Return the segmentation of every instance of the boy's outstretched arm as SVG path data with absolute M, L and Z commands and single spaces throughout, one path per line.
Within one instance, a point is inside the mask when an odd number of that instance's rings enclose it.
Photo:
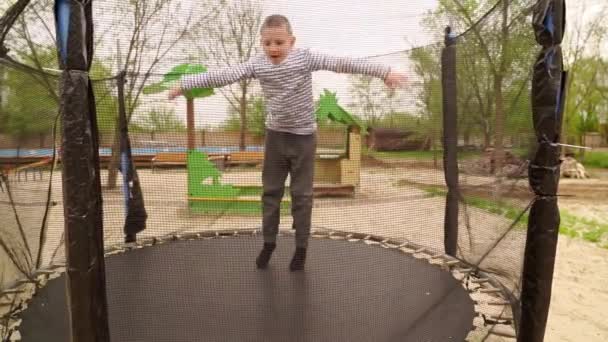
M 184 76 L 178 86 L 170 90 L 169 97 L 171 99 L 181 95 L 186 91 L 193 88 L 216 88 L 225 86 L 241 80 L 254 77 L 253 64 L 252 62 L 247 62 L 235 66 L 222 68 L 199 74 Z
M 355 59 L 347 57 L 337 57 L 313 52 L 309 52 L 308 61 L 310 70 L 313 71 L 325 70 L 340 73 L 357 74 L 370 76 L 379 78 L 383 80 L 387 86 L 394 88 L 402 86 L 406 83 L 407 79 L 405 74 L 394 71 L 389 67 L 381 64 L 373 63 L 359 59 Z

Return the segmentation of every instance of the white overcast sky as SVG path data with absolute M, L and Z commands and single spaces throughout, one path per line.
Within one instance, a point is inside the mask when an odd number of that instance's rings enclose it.
M 382 1 L 360 0 L 340 0 L 336 1 L 318 0 L 266 0 L 264 8 L 264 15 L 275 14 L 282 14 L 288 17 L 293 27 L 297 47 L 303 47 L 338 56 L 364 57 L 403 50 L 413 47 L 427 44 L 431 39 L 421 28 L 419 21 L 425 12 L 436 7 L 436 0 L 386 0 Z M 195 120 L 198 126 L 214 126 L 224 120 L 227 104 L 220 94 L 208 98 L 197 100 L 195 104 Z M 313 75 L 315 97 L 325 88 L 336 91 L 340 102 L 345 105 L 349 102 L 347 75 L 340 75 L 329 72 L 318 72 Z M 406 69 L 402 55 L 377 59 L 373 61 L 386 63 L 397 69 Z M 184 117 L 185 101 L 177 100 L 175 110 L 180 117 Z
M 437 41 L 438 37 L 424 31 L 419 21 L 427 11 L 437 7 L 437 0 L 338 0 L 334 1 L 322 0 L 265 0 L 264 14 L 283 14 L 291 20 L 297 40 L 295 46 L 308 48 L 327 53 L 342 56 L 362 57 L 404 50 L 417 46 L 421 46 Z M 220 94 L 208 98 L 197 100 L 195 106 L 196 126 L 215 126 L 226 118 L 226 110 L 227 104 Z M 349 102 L 347 75 L 339 75 L 328 72 L 316 72 L 313 77 L 315 98 L 324 87 L 337 91 L 338 97 L 344 106 Z M 569 0 L 568 5 L 568 24 L 570 29 L 579 22 L 584 21 L 608 4 L 608 0 L 583 0 L 575 1 Z M 403 54 L 373 60 L 391 65 L 394 68 L 407 71 L 408 66 Z M 176 114 L 181 117 L 185 117 L 185 100 L 174 101 Z

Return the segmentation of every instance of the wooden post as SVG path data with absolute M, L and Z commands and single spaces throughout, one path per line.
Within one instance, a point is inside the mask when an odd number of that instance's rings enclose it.
M 194 108 L 194 98 L 187 98 L 187 147 L 188 151 L 195 149 L 196 143 L 195 129 Z

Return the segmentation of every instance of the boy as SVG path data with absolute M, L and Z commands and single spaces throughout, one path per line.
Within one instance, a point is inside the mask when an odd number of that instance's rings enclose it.
M 388 87 L 395 87 L 405 83 L 405 76 L 391 71 L 388 67 L 357 61 L 347 58 L 339 58 L 313 53 L 308 50 L 294 48 L 295 39 L 288 19 L 280 15 L 272 15 L 266 18 L 261 28 L 261 43 L 265 54 L 253 58 L 246 63 L 201 74 L 184 77 L 180 87 L 172 90 L 169 97 L 173 98 L 183 93 L 184 90 L 196 87 L 221 87 L 246 78 L 256 78 L 260 81 L 267 107 L 264 162 L 262 174 L 263 182 L 263 222 L 262 226 L 264 241 L 263 247 L 256 260 L 257 268 L 265 269 L 276 246 L 280 214 L 280 203 L 284 193 L 284 185 L 287 175 L 291 175 L 291 187 L 293 227 L 295 230 L 296 250 L 290 264 L 290 271 L 303 270 L 310 232 L 313 195 L 313 178 L 316 144 L 316 125 L 312 86 L 312 71 L 327 70 L 341 73 L 362 74 L 382 78 Z

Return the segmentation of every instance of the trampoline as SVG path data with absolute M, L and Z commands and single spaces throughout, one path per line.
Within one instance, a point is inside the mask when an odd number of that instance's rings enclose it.
M 210 237 L 210 233 L 193 235 L 153 246 L 122 251 L 107 257 L 107 285 L 111 341 L 463 341 L 473 326 L 474 308 L 471 298 L 461 282 L 439 264 L 433 265 L 405 243 L 388 248 L 387 242 L 366 245 L 374 240 L 335 235 L 333 240 L 327 235 L 312 239 L 306 272 L 289 272 L 288 265 L 293 249 L 293 239 L 290 235 L 280 237 L 277 250 L 267 270 L 257 270 L 253 261 L 263 240 L 253 231 L 230 235 L 225 233 Z M 69 337 L 65 276 L 50 281 L 36 296 L 23 314 L 20 329 L 24 341 L 68 341 Z
M 542 342 L 547 321 L 559 222 L 557 191 L 565 75 L 559 46 L 563 27 L 564 0 L 539 0 L 533 8 L 521 1 L 482 1 L 462 7 L 438 1 L 435 8 L 411 16 L 407 6 L 351 0 L 320 4 L 266 0 L 273 10 L 290 12 L 300 42 L 325 41 L 327 50 L 356 55 L 336 62 L 380 64 L 398 69 L 412 81 L 407 89 L 387 89 L 382 80 L 353 75 L 313 76 L 317 150 L 346 150 L 349 157 L 315 165 L 315 181 L 329 190 L 324 198 L 314 197 L 311 217 L 295 221 L 290 214 L 301 209 L 290 183 L 272 223 L 280 220 L 278 244 L 267 269 L 257 269 L 255 260 L 263 244 L 260 188 L 267 168 L 248 162 L 233 168 L 220 167 L 210 154 L 240 151 L 261 155 L 267 109 L 255 81 L 235 84 L 221 95 L 212 88 L 194 88 L 172 103 L 167 91 L 185 76 L 244 62 L 263 50 L 258 36 L 265 9 L 255 1 L 212 1 L 189 8 L 191 2 L 75 1 L 12 0 L 0 19 L 0 110 L 0 191 L 0 341 L 50 342 L 201 341 L 347 341 L 410 342 L 483 341 L 495 334 L 523 342 Z M 291 272 L 288 265 L 294 252 L 295 226 L 308 228 L 308 218 L 313 228 L 304 271 Z M 149 159 L 162 152 L 183 154 L 204 151 L 186 160 L 188 167 L 154 172 Z M 432 33 L 422 45 L 384 52 L 389 39 L 421 33 L 423 27 Z M 19 180 L 15 165 L 50 156 L 46 164 L 27 164 L 41 176 Z M 348 196 L 336 196 L 336 179 L 350 190 Z M 260 16 L 246 25 L 232 25 L 251 13 Z M 390 24 L 377 40 L 370 29 Z M 249 48 L 239 44 L 244 36 L 251 39 Z M 357 22 L 339 17 L 355 13 Z M 504 57 L 505 45 L 517 51 Z M 374 45 L 374 50 L 347 51 Z M 232 210 L 240 204 L 249 210 Z M 92 35 L 104 33 L 99 42 Z

